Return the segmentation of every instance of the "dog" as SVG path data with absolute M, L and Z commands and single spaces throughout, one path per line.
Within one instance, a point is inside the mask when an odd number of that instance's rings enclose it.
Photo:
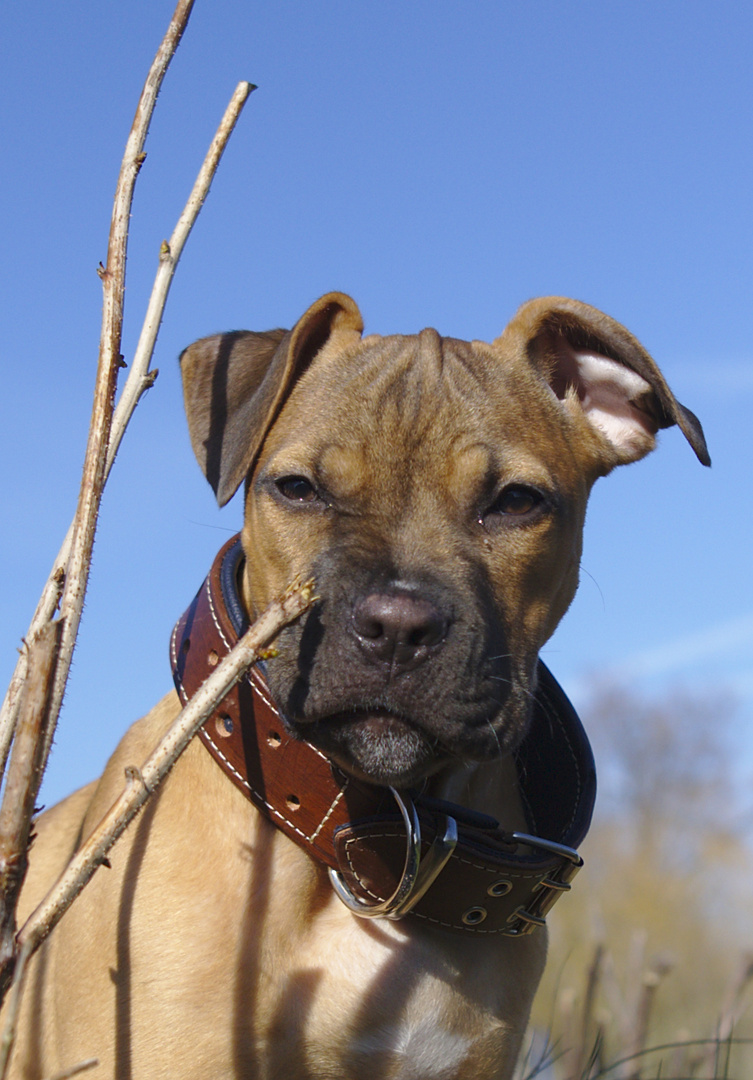
M 653 450 L 657 429 L 678 424 L 701 462 L 710 463 L 700 423 L 674 397 L 651 357 L 623 326 L 582 302 L 554 297 L 526 302 L 493 344 L 445 339 L 429 328 L 414 336 L 362 336 L 362 316 L 349 296 L 331 292 L 313 304 L 290 331 L 224 333 L 195 343 L 180 358 L 192 448 L 221 505 L 245 484 L 244 526 L 172 636 L 175 690 L 128 731 L 99 779 L 39 817 L 19 917 L 26 917 L 123 788 L 124 767 L 140 764 L 232 638 L 297 576 L 315 578 L 317 602 L 281 634 L 265 667 L 238 686 L 188 749 L 35 958 L 26 988 L 11 1076 L 42 1080 L 93 1056 L 100 1060 L 94 1075 L 126 1080 L 156 1076 L 222 1080 L 480 1080 L 511 1077 L 546 952 L 544 916 L 554 897 L 567 890 L 579 862 L 573 848 L 587 827 L 593 796 L 593 769 L 577 719 L 537 657 L 576 593 L 587 497 L 595 479 Z M 322 808 L 302 824 L 321 785 Z M 243 718 L 257 709 L 256 732 Z

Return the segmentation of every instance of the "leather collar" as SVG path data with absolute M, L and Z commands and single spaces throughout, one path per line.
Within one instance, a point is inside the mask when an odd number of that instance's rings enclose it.
M 576 713 L 555 679 L 540 661 L 531 725 L 514 756 L 529 833 L 505 833 L 493 818 L 461 806 L 415 794 L 396 793 L 349 778 L 310 743 L 292 738 L 268 690 L 261 661 L 230 691 L 199 732 L 200 739 L 227 776 L 267 818 L 317 860 L 329 867 L 339 893 L 358 914 L 406 913 L 448 930 L 514 936 L 532 932 L 583 864 L 575 850 L 588 831 L 595 795 L 595 768 L 588 740 Z M 170 648 L 174 682 L 185 704 L 249 625 L 238 592 L 238 575 L 244 558 L 239 535 L 224 544 L 199 592 L 173 630 Z M 407 876 L 406 832 L 419 834 L 416 859 L 423 859 L 413 897 L 383 912 L 379 905 L 398 893 Z

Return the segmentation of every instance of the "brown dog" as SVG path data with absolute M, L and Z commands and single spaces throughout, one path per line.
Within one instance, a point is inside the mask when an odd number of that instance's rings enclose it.
M 675 400 L 651 358 L 623 327 L 587 305 L 556 297 L 529 302 L 493 344 L 444 339 L 428 328 L 417 336 L 361 337 L 361 316 L 350 298 L 333 292 L 313 305 L 290 332 L 225 334 L 191 345 L 181 360 L 193 449 L 222 504 L 246 481 L 242 552 L 225 584 L 227 558 L 176 629 L 172 664 L 182 697 L 216 660 L 236 624 L 264 608 L 296 575 L 315 576 L 319 602 L 281 636 L 264 680 L 244 684 L 186 753 L 38 956 L 27 990 L 12 1076 L 41 1079 L 96 1055 L 96 1076 L 355 1080 L 510 1077 L 544 960 L 545 930 L 535 929 L 556 893 L 566 889 L 578 858 L 568 848 L 586 829 L 592 795 L 587 748 L 537 655 L 575 595 L 587 496 L 596 478 L 651 451 L 657 429 L 678 423 L 701 461 L 709 461 L 698 421 Z M 127 733 L 100 779 L 41 817 L 21 914 L 28 912 L 123 787 L 123 767 L 140 764 L 181 706 L 173 692 Z M 405 828 L 423 831 L 423 861 L 409 868 Z M 374 883 L 398 853 L 392 898 Z M 330 783 L 314 826 L 304 824 L 311 800 Z M 382 906 L 401 920 L 356 918 Z M 387 786 L 397 790 L 407 826 L 396 813 Z M 284 750 L 293 771 L 277 766 Z

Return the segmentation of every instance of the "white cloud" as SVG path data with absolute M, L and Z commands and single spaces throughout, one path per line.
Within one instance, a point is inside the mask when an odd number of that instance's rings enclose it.
M 753 612 L 675 639 L 637 653 L 609 669 L 608 675 L 620 679 L 638 678 L 667 674 L 673 671 L 680 671 L 692 665 L 722 653 L 729 653 L 753 641 Z

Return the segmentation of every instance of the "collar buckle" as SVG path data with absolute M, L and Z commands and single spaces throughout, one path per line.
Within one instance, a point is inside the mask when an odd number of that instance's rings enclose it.
M 560 857 L 560 864 L 547 873 L 535 887 L 533 895 L 528 904 L 519 906 L 508 918 L 509 927 L 501 932 L 506 936 L 516 937 L 531 934 L 537 927 L 545 925 L 545 918 L 562 893 L 571 890 L 571 883 L 583 864 L 583 859 L 574 849 L 558 843 L 523 833 L 516 832 L 511 835 L 514 842 Z
M 392 895 L 383 901 L 376 903 L 370 903 L 359 898 L 346 883 L 339 871 L 329 868 L 329 878 L 336 895 L 352 913 L 361 918 L 386 917 L 396 921 L 403 918 L 420 900 L 434 882 L 452 855 L 458 841 L 458 831 L 455 819 L 442 813 L 434 841 L 426 854 L 421 855 L 421 831 L 419 819 L 413 800 L 406 792 L 402 794 L 394 788 L 389 788 L 401 812 L 406 830 L 406 855 L 401 879 Z

